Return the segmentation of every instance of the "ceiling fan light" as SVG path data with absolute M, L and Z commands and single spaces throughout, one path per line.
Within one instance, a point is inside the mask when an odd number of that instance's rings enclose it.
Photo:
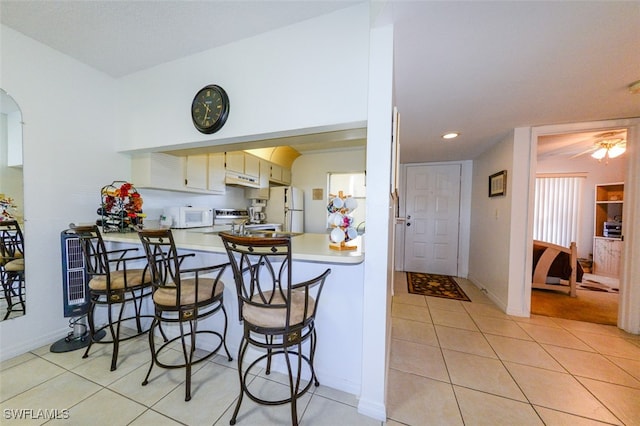
M 622 145 L 615 145 L 609 149 L 608 154 L 609 158 L 615 158 L 621 155 L 626 151 L 626 147 Z
M 607 149 L 603 147 L 600 148 L 591 154 L 592 157 L 598 160 L 599 160 L 603 159 L 606 155 L 607 153 Z

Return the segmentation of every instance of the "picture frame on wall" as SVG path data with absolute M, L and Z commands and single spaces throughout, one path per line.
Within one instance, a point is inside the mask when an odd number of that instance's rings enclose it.
M 503 196 L 506 195 L 507 177 L 507 170 L 503 170 L 489 176 L 489 197 Z

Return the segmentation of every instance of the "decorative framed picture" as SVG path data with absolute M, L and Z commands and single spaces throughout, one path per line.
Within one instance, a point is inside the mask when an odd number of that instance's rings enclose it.
M 503 170 L 489 176 L 489 197 L 502 196 L 506 195 L 507 175 L 507 171 Z

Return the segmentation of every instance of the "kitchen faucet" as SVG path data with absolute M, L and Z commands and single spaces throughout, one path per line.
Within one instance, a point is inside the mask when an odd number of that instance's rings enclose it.
M 248 219 L 242 219 L 231 224 L 231 233 L 237 235 L 246 235 L 245 225 L 248 223 Z M 239 225 L 239 228 L 237 234 L 235 229 L 235 225 Z

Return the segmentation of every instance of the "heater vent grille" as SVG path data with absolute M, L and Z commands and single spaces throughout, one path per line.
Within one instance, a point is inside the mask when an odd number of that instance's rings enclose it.
M 64 304 L 64 317 L 72 317 L 86 314 L 89 302 L 88 279 L 85 267 L 80 239 L 77 237 L 64 231 L 62 234 L 62 258 L 63 280 Z

